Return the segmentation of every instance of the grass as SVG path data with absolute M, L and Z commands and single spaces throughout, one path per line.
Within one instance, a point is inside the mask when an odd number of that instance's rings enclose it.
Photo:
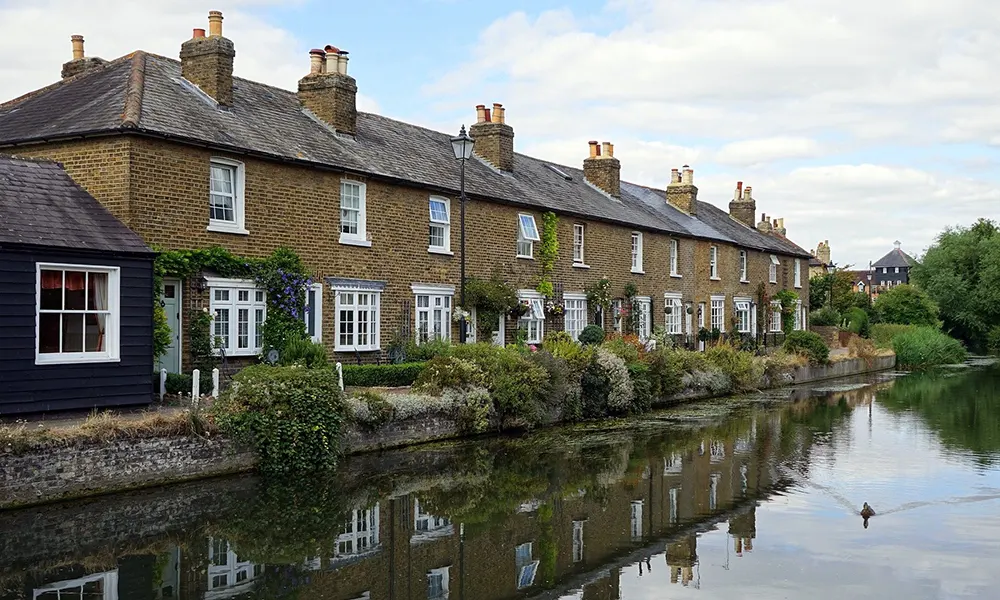
M 941 365 L 962 363 L 967 358 L 967 352 L 961 342 L 931 327 L 920 327 L 904 332 L 893 338 L 893 348 L 897 356 L 898 365 L 903 368 L 920 369 Z
M 54 447 L 106 443 L 114 440 L 193 435 L 204 436 L 215 432 L 214 423 L 199 410 L 181 410 L 179 411 L 142 413 L 136 417 L 124 417 L 111 411 L 91 413 L 84 422 L 76 426 L 51 428 L 41 424 L 33 426 L 25 421 L 16 421 L 11 424 L 0 424 L 0 453 L 17 454 Z

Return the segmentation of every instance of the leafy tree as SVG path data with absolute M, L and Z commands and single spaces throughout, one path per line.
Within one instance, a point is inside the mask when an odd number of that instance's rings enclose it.
M 912 269 L 912 278 L 940 307 L 940 314 L 945 330 L 967 343 L 972 350 L 981 351 L 987 349 L 990 330 L 1000 325 L 1000 230 L 995 222 L 981 219 L 971 227 L 948 228 L 938 236 L 936 243 L 929 248 L 921 263 Z
M 851 272 L 846 270 L 849 266 L 842 269 L 839 268 L 831 272 L 816 276 L 810 279 L 810 288 L 809 292 L 810 308 L 816 310 L 825 307 L 831 307 L 839 313 L 843 313 L 855 306 L 863 307 L 859 302 L 858 294 L 853 291 L 853 278 Z
M 831 278 L 829 272 L 810 278 L 809 289 L 809 305 L 812 310 L 818 310 L 826 305 L 828 299 L 831 286 Z
M 911 285 L 903 284 L 891 288 L 887 291 L 880 294 L 874 305 L 881 321 L 886 323 L 916 325 L 938 326 L 938 307 L 923 290 Z

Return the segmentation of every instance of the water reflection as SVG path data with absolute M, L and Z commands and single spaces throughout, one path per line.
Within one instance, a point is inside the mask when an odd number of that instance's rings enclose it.
M 162 509 L 173 516 L 149 525 L 158 532 L 131 539 L 123 552 L 120 532 L 94 527 L 75 554 L 60 545 L 72 532 L 39 531 L 41 519 L 73 517 L 74 506 L 1 515 L 24 536 L 38 540 L 33 548 L 0 545 L 0 599 L 252 598 L 397 599 L 499 599 L 538 595 L 602 599 L 631 597 L 624 582 L 637 576 L 679 590 L 702 590 L 703 572 L 720 582 L 739 561 L 759 561 L 760 540 L 770 537 L 758 516 L 762 506 L 781 505 L 808 493 L 814 506 L 833 501 L 861 531 L 860 498 L 845 497 L 851 486 L 823 483 L 825 475 L 857 444 L 858 436 L 872 435 L 873 400 L 895 414 L 915 410 L 949 444 L 961 444 L 985 456 L 997 451 L 985 425 L 963 437 L 947 416 L 988 410 L 960 390 L 980 388 L 997 375 L 977 373 L 953 378 L 916 378 L 818 394 L 813 398 L 773 405 L 766 396 L 743 402 L 694 407 L 661 413 L 610 432 L 585 427 L 540 433 L 526 438 L 446 445 L 347 460 L 336 481 L 304 481 L 265 485 L 253 480 L 209 482 L 183 492 L 171 491 L 106 502 L 102 514 L 111 522 L 139 504 L 157 514 Z M 957 408 L 938 409 L 945 396 Z M 780 543 L 782 533 L 774 528 L 771 543 Z M 994 433 L 1000 425 L 1000 413 L 992 415 Z M 873 520 L 894 518 L 890 509 Z M 208 497 L 217 499 L 215 509 L 206 508 Z

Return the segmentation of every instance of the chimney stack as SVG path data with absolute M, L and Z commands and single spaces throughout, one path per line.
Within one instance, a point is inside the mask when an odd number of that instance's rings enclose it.
M 786 230 L 784 226 L 784 218 L 776 218 L 774 222 L 774 233 L 775 233 L 783 237 L 786 235 Z
M 222 13 L 218 11 L 209 11 L 209 20 L 208 37 L 204 37 L 204 30 L 195 29 L 192 38 L 182 44 L 180 53 L 182 77 L 194 84 L 211 97 L 221 106 L 231 106 L 233 102 L 233 65 L 235 54 L 234 42 L 222 36 Z
M 733 200 L 729 203 L 729 211 L 730 217 L 740 222 L 749 227 L 753 228 L 755 224 L 754 219 L 756 212 L 756 204 L 751 194 L 752 187 L 748 185 L 743 189 L 743 182 L 737 182 L 737 186 L 735 192 Z
M 829 265 L 831 262 L 831 249 L 827 240 L 819 243 L 815 252 L 815 255 L 818 260 L 825 265 Z
M 476 105 L 477 117 L 477 122 L 469 128 L 469 134 L 474 140 L 474 153 L 497 169 L 503 171 L 513 171 L 514 163 L 514 149 L 513 145 L 514 133 L 513 128 L 505 123 L 505 110 L 501 103 L 494 103 L 491 110 L 482 105 Z
M 767 218 L 766 214 L 762 213 L 761 221 L 757 224 L 757 228 L 759 232 L 766 233 L 771 233 L 772 227 L 770 220 Z
M 318 118 L 339 132 L 353 136 L 356 132 L 357 116 L 356 100 L 357 94 L 357 87 L 355 79 L 347 75 L 348 52 L 328 44 L 322 49 L 310 50 L 310 73 L 298 81 L 298 97 L 301 104 Z
M 84 50 L 84 36 L 76 34 L 71 36 L 72 52 L 72 57 L 71 61 L 64 63 L 62 67 L 61 76 L 64 79 L 95 69 L 104 65 L 106 61 L 97 57 L 86 57 Z
M 693 170 L 688 165 L 684 165 L 681 171 L 675 168 L 671 170 L 671 180 L 666 189 L 666 199 L 668 203 L 689 215 L 695 215 L 697 210 L 697 197 L 698 189 L 693 183 Z
M 597 141 L 589 141 L 590 155 L 584 161 L 583 167 L 585 180 L 615 198 L 620 198 L 620 161 L 613 156 L 613 144 L 606 142 L 599 146 Z

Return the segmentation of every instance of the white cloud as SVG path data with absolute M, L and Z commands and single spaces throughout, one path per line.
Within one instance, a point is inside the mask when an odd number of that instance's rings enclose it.
M 814 140 L 802 137 L 770 137 L 772 138 L 744 140 L 730 143 L 722 147 L 715 155 L 714 160 L 725 165 L 746 166 L 758 165 L 783 159 L 806 158 L 818 156 L 821 152 L 821 146 Z

